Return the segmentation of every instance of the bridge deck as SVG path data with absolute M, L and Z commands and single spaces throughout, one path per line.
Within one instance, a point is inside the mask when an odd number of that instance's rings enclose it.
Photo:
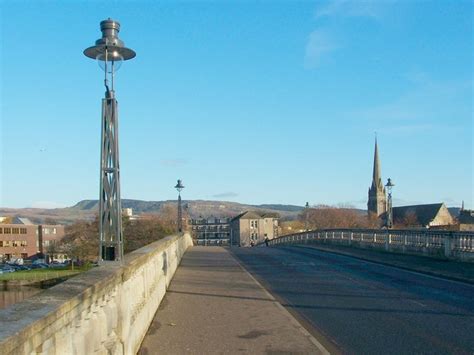
M 244 270 L 226 249 L 219 247 L 193 247 L 185 255 L 180 265 L 143 342 L 139 354 L 177 354 L 251 353 L 255 354 L 270 353 L 325 353 L 324 347 L 314 338 L 267 292 Z

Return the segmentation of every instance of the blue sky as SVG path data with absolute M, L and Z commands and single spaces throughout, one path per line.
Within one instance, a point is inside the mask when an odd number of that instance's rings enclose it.
M 176 178 L 184 179 L 184 199 L 220 199 L 246 203 L 343 204 L 365 207 L 372 168 L 374 132 L 378 134 L 383 179 L 393 178 L 395 204 L 446 202 L 450 206 L 459 206 L 464 198 L 467 207 L 473 207 L 473 2 L 469 1 L 236 1 L 232 2 L 72 1 L 2 1 L 1 6 L 1 40 L 0 207 L 51 207 L 72 205 L 80 200 L 98 197 L 99 181 L 100 101 L 104 93 L 101 68 L 81 52 L 100 37 L 99 22 L 109 16 L 121 22 L 121 39 L 138 53 L 135 60 L 124 63 L 117 75 L 116 90 L 120 108 L 120 140 L 122 197 L 147 200 L 174 199 Z

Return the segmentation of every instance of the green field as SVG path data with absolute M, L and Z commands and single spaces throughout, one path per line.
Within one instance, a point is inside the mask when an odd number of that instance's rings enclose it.
M 10 273 L 5 273 L 0 275 L 0 281 L 8 280 L 29 281 L 42 281 L 46 280 L 73 276 L 90 269 L 90 266 L 85 266 L 81 267 L 74 267 L 74 271 L 69 267 L 60 268 L 42 269 L 37 269 L 21 271 L 18 271 Z

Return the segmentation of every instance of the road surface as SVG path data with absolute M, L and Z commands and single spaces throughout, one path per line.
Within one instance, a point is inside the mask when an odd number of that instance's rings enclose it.
M 474 285 L 457 282 L 416 273 L 336 254 L 321 251 L 308 247 L 282 247 L 231 248 L 232 252 L 246 269 L 258 279 L 290 312 L 294 314 L 322 344 L 329 343 L 328 349 L 339 349 L 342 353 L 355 354 L 474 354 Z

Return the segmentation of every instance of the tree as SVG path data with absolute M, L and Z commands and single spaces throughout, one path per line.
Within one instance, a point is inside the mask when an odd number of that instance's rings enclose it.
M 299 215 L 299 219 L 303 224 L 307 213 L 308 229 L 321 229 L 344 228 L 368 228 L 368 227 L 376 224 L 374 220 L 366 217 L 367 216 L 348 206 L 340 207 L 335 207 L 324 205 L 320 205 L 309 209 L 303 212 Z

